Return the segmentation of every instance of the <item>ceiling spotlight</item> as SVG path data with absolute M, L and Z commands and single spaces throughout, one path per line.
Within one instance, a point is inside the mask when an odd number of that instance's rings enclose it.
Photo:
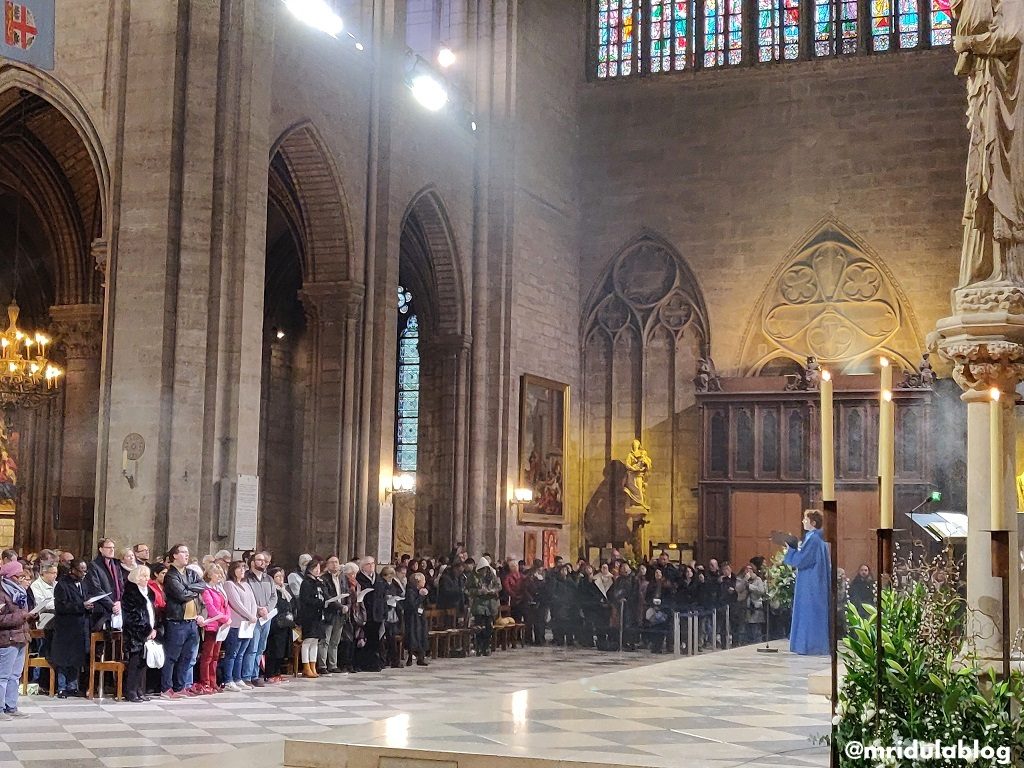
M 275 334 L 277 339 L 279 340 L 285 338 L 285 334 L 286 335 L 284 331 L 279 329 L 276 329 Z
M 364 45 L 360 42 L 355 43 L 355 48 L 359 51 L 363 51 L 364 49 Z
M 454 52 L 446 45 L 440 48 L 437 55 L 437 63 L 443 68 L 447 68 L 451 66 L 456 62 L 457 58 Z
M 336 37 L 343 30 L 343 21 L 331 8 L 325 0 L 284 0 L 285 4 L 295 17 L 307 24 L 328 34 Z
M 416 100 L 425 108 L 431 111 L 437 111 L 443 108 L 448 102 L 449 98 L 447 90 L 439 80 L 432 75 L 424 73 L 415 74 L 411 81 L 411 89 Z
M 475 120 L 474 120 L 470 122 L 471 128 L 471 130 L 475 132 L 477 129 L 477 124 Z

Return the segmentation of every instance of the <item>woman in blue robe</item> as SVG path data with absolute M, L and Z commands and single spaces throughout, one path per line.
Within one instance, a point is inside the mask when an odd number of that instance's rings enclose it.
M 822 514 L 816 510 L 808 510 L 804 513 L 803 524 L 806 533 L 798 547 L 791 542 L 783 561 L 796 569 L 796 579 L 790 638 L 790 651 L 802 655 L 829 655 L 829 611 L 830 555 L 821 530 L 823 519 Z

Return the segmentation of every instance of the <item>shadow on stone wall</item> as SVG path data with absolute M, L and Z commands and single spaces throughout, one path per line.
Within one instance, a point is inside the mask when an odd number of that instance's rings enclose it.
M 630 533 L 625 515 L 625 495 L 623 490 L 626 476 L 626 467 L 621 461 L 613 460 L 604 468 L 602 481 L 592 493 L 585 507 L 584 522 L 584 538 L 587 546 L 603 546 L 610 542 L 616 545 L 621 545 L 629 539 Z

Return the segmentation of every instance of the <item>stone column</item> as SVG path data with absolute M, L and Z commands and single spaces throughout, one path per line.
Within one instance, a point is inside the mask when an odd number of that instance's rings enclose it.
M 64 394 L 64 416 L 62 432 L 62 453 L 59 496 L 93 498 L 95 491 L 98 418 L 103 309 L 101 304 L 80 304 L 76 305 L 57 305 L 49 308 L 56 342 L 66 355 L 66 371 L 63 384 Z
M 354 440 L 358 407 L 356 372 L 360 321 L 364 287 L 360 284 L 349 281 L 308 283 L 299 294 L 307 314 L 312 350 L 310 401 L 307 411 L 306 463 L 309 470 L 305 497 L 308 501 L 304 547 L 329 541 L 334 552 L 343 557 L 349 555 L 355 540 L 355 519 L 353 515 L 354 461 Z
M 1009 529 L 1010 567 L 1005 577 L 1009 579 L 1011 640 L 1020 626 L 1019 596 L 1020 592 L 1019 549 L 1016 519 L 1015 464 L 1015 422 L 1013 405 L 1016 387 L 1024 377 L 1024 289 L 1005 286 L 959 288 L 954 294 L 954 315 L 939 321 L 930 341 L 954 366 L 954 378 L 966 392 L 962 397 L 968 408 L 967 482 L 968 539 L 967 546 L 967 598 L 974 622 L 968 629 L 977 635 L 977 648 L 981 657 L 994 660 L 1001 659 L 1002 635 L 1002 584 L 992 573 L 990 477 L 991 473 L 990 430 L 991 388 L 1000 389 L 1004 437 L 1001 460 L 1004 477 L 1003 528 Z

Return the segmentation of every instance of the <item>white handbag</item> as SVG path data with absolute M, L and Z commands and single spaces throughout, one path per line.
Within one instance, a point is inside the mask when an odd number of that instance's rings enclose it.
M 147 668 L 160 669 L 164 666 L 165 657 L 164 650 L 161 644 L 155 640 L 146 640 L 144 647 L 144 652 Z

